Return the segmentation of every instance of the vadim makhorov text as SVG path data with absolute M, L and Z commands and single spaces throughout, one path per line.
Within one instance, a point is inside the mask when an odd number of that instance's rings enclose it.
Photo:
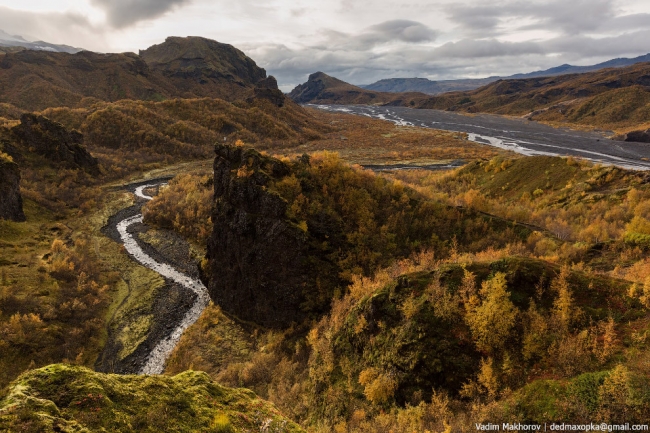
M 620 424 L 593 423 L 587 424 L 571 424 L 561 423 L 539 424 L 504 423 L 500 424 L 486 423 L 488 424 L 479 423 L 475 423 L 476 431 L 528 431 L 532 432 L 547 431 L 582 431 L 586 432 L 595 431 L 604 432 L 627 431 L 648 431 L 648 425 L 628 424 L 630 423 Z

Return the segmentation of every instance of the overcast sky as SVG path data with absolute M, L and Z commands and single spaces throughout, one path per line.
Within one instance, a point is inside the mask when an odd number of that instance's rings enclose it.
M 391 77 L 423 77 L 435 79 L 474 78 L 539 70 L 566 63 L 581 65 L 593 64 L 616 57 L 632 57 L 650 52 L 650 0 L 406 0 L 402 1 L 370 0 L 293 1 L 279 0 L 56 0 L 0 0 L 0 29 L 29 39 L 66 44 L 102 52 L 136 51 L 164 41 L 166 36 L 203 36 L 236 46 L 277 77 L 281 88 L 286 91 L 305 80 L 311 72 L 322 71 L 355 84 L 364 84 Z

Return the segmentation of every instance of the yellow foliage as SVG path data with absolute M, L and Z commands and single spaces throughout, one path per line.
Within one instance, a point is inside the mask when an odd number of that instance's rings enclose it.
M 416 298 L 414 295 L 411 295 L 405 299 L 403 303 L 399 308 L 406 320 L 410 320 L 416 315 L 420 308 L 421 303 L 422 303 L 420 299 Z
M 650 220 L 642 216 L 637 215 L 627 224 L 625 228 L 626 232 L 631 233 L 637 233 L 646 235 L 650 235 Z
M 359 376 L 359 383 L 365 387 L 364 392 L 367 399 L 373 403 L 378 404 L 386 403 L 393 397 L 398 385 L 397 381 L 389 374 L 381 371 L 381 370 L 371 367 L 361 372 Z
M 491 358 L 481 360 L 480 370 L 477 377 L 477 381 L 483 388 L 488 397 L 493 398 L 497 396 L 499 385 L 497 374 L 494 367 L 494 362 L 492 358 Z
M 546 341 L 548 337 L 547 333 L 548 329 L 547 321 L 544 317 L 537 309 L 535 302 L 531 299 L 529 308 L 525 315 L 524 326 L 524 332 L 522 348 L 522 354 L 525 360 L 529 360 L 537 356 L 541 356 L 546 349 L 547 344 Z
M 577 311 L 575 307 L 571 290 L 568 281 L 569 270 L 568 266 L 562 266 L 560 273 L 553 281 L 550 288 L 558 294 L 554 302 L 553 313 L 554 321 L 558 326 L 560 331 L 566 334 L 570 329 L 574 320 Z
M 480 305 L 470 308 L 465 317 L 478 348 L 491 353 L 496 351 L 505 345 L 517 318 L 517 309 L 511 301 L 506 288 L 505 274 L 499 272 L 491 279 L 483 282 L 480 292 Z
M 143 207 L 144 222 L 164 228 L 172 229 L 198 242 L 204 242 L 211 232 L 211 215 L 213 191 L 209 183 L 210 176 L 204 175 L 183 174 L 176 177 L 170 181 L 168 187 L 163 190 Z
M 429 285 L 426 290 L 430 304 L 433 306 L 434 314 L 438 317 L 445 320 L 453 321 L 460 317 L 460 306 L 461 301 L 459 295 L 453 295 L 447 288 L 442 286 L 437 275 Z

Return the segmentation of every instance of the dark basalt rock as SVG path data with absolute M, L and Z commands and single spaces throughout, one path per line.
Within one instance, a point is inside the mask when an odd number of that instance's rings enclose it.
M 321 94 L 327 87 L 325 82 L 328 77 L 327 75 L 321 72 L 317 72 L 310 75 L 307 82 L 299 85 L 289 93 L 289 97 L 296 103 L 309 103 L 316 99 L 319 99 Z
M 632 142 L 650 143 L 650 129 L 644 130 L 632 131 L 627 133 L 621 137 L 621 141 Z
M 27 113 L 20 116 L 21 124 L 12 129 L 20 144 L 28 150 L 48 158 L 52 161 L 61 163 L 70 168 L 80 168 L 92 174 L 99 174 L 99 168 L 97 160 L 92 156 L 83 145 L 83 135 L 75 130 L 69 131 L 63 125 L 36 114 Z
M 270 191 L 265 187 L 274 179 L 280 179 L 290 174 L 290 167 L 276 159 L 264 156 L 252 149 L 221 145 L 217 145 L 214 167 L 214 184 L 215 202 L 212 217 L 214 228 L 208 243 L 207 255 L 208 265 L 204 268 L 202 277 L 213 301 L 225 311 L 243 320 L 274 328 L 286 327 L 292 323 L 302 321 L 318 308 L 325 310 L 331 301 L 331 294 L 323 296 L 317 294 L 320 280 L 320 286 L 333 287 L 332 279 L 338 279 L 338 274 L 325 259 L 314 254 L 310 245 L 310 236 L 286 217 L 287 201 L 274 192 Z
M 23 204 L 20 192 L 20 173 L 18 165 L 8 158 L 0 154 L 0 219 L 4 219 L 21 222 L 26 220 L 23 210 Z

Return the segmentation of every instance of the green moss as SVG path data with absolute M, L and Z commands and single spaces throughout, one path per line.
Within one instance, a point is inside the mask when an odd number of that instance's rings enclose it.
M 121 432 L 146 431 L 189 432 L 193 431 L 230 432 L 259 431 L 265 424 L 282 432 L 301 432 L 300 427 L 282 416 L 272 404 L 258 398 L 250 390 L 226 388 L 214 383 L 206 373 L 188 371 L 176 376 L 126 376 L 97 373 L 82 367 L 54 364 L 22 375 L 10 385 L 6 396 L 0 403 L 0 431 L 58 431 L 69 432 L 102 431 Z
M 136 350 L 139 345 L 145 341 L 148 335 L 151 324 L 152 323 L 153 315 L 144 315 L 138 317 L 123 328 L 118 337 L 118 341 L 121 343 L 121 347 L 118 356 L 120 360 L 124 359 Z

